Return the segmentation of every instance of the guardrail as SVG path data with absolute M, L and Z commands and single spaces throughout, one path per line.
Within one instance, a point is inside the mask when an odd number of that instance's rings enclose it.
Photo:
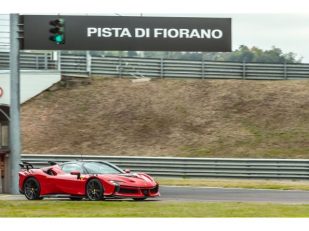
M 154 176 L 171 177 L 212 177 L 235 178 L 244 178 L 287 179 L 309 179 L 309 160 L 289 159 L 241 159 L 219 158 L 185 158 L 163 157 L 142 157 L 120 156 L 108 156 L 86 155 L 82 156 L 74 155 L 57 155 L 35 154 L 23 154 L 21 160 L 36 164 L 38 166 L 46 166 L 48 160 L 59 162 L 63 162 L 83 159 L 84 160 L 93 160 L 106 161 L 115 164 L 124 169 L 130 169 L 134 172 L 145 172 Z
M 20 52 L 20 68 L 23 70 L 53 70 L 57 69 L 57 61 L 53 60 L 53 58 L 52 53 L 36 53 L 24 52 Z M 7 52 L 0 52 L 0 69 L 4 69 L 8 70 L 9 68 L 9 53 Z
M 58 57 L 53 57 L 52 53 L 39 53 L 21 52 L 20 60 L 21 64 L 21 69 L 56 69 L 61 70 L 62 74 L 88 75 L 122 77 L 140 77 L 163 78 L 219 79 L 241 79 L 264 80 L 278 80 L 301 79 L 309 79 L 309 64 L 295 64 L 253 63 L 221 62 L 199 60 L 201 61 L 145 58 L 115 57 L 104 57 L 90 56 L 89 53 L 82 55 L 70 55 L 66 54 Z M 6 52 L 0 52 L 0 69 L 7 69 L 9 65 L 9 54 Z M 57 65 L 60 59 L 61 65 Z

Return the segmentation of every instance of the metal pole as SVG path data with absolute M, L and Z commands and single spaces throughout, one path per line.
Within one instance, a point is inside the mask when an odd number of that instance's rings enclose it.
M 205 69 L 204 56 L 202 56 L 202 61 L 201 59 L 202 65 L 202 79 L 206 78 L 205 77 Z
M 123 57 L 119 56 L 118 67 L 118 77 L 121 78 L 122 78 L 122 58 Z
M 9 174 L 10 183 L 9 181 L 9 190 L 11 194 L 19 194 L 18 179 L 18 175 L 21 151 L 20 126 L 20 89 L 19 56 L 19 50 L 20 48 L 18 30 L 19 18 L 19 14 L 11 14 L 10 17 L 10 119 L 10 143 L 9 166 L 10 169 Z
M 91 74 L 91 56 L 90 51 L 86 51 L 86 71 L 89 77 Z
M 38 71 L 39 67 L 39 56 L 38 55 L 35 57 L 36 61 L 36 68 Z
M 57 60 L 58 58 L 57 69 L 60 73 L 61 71 L 61 51 L 57 51 Z
M 246 79 L 246 63 L 247 62 L 243 61 L 243 79 Z
M 162 57 L 160 60 L 160 77 L 163 78 L 164 78 L 164 61 Z
M 49 54 L 45 53 L 44 56 L 44 69 L 47 70 L 48 68 L 48 56 L 47 55 Z
M 284 65 L 284 78 L 286 81 L 287 77 L 287 64 L 285 60 Z

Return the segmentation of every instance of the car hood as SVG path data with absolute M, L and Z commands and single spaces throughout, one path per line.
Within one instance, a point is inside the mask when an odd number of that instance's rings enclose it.
M 135 187 L 153 187 L 157 184 L 156 183 L 151 177 L 146 174 L 140 173 L 134 173 L 132 174 L 114 174 L 100 175 L 99 177 L 104 180 L 109 181 L 115 181 L 120 185 Z

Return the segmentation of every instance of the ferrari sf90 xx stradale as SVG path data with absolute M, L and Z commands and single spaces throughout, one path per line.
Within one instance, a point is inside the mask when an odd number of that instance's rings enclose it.
M 32 164 L 24 162 L 20 165 L 22 169 L 19 173 L 19 189 L 21 193 L 25 195 L 28 200 L 39 200 L 52 195 L 59 195 L 66 196 L 74 200 L 80 200 L 84 198 L 95 201 L 107 198 L 131 198 L 135 200 L 144 200 L 147 198 L 160 196 L 158 183 L 150 176 L 144 173 L 132 173 L 123 170 L 114 165 L 107 162 L 93 161 L 76 161 L 58 164 L 54 162 L 49 162 L 51 166 L 40 168 L 33 168 Z

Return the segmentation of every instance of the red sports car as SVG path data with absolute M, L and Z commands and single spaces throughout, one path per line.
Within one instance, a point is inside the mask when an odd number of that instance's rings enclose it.
M 129 170 L 124 171 L 111 163 L 96 161 L 75 161 L 58 164 L 54 162 L 49 162 L 51 166 L 35 169 L 30 163 L 24 162 L 19 165 L 23 168 L 19 173 L 19 188 L 21 193 L 25 195 L 28 200 L 38 200 L 51 195 L 64 195 L 74 200 L 80 200 L 84 198 L 95 201 L 107 198 L 131 198 L 135 200 L 144 200 L 147 198 L 160 196 L 158 183 L 150 176 L 144 173 L 130 173 Z

